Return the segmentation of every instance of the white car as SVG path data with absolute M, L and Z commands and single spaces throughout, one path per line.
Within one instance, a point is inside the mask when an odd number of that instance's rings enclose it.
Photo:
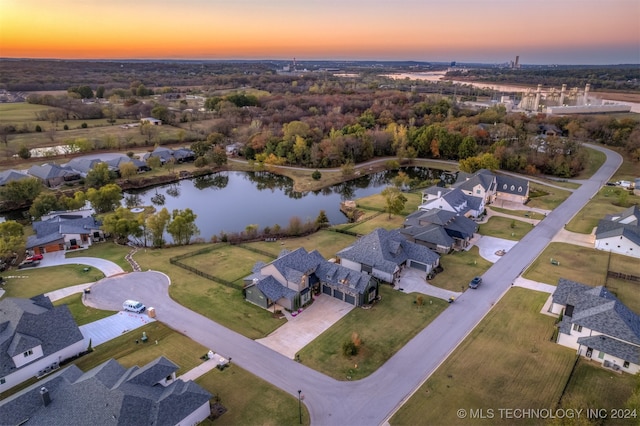
M 123 310 L 132 312 L 137 313 L 141 313 L 145 311 L 146 307 L 141 302 L 133 300 L 126 300 L 123 304 Z

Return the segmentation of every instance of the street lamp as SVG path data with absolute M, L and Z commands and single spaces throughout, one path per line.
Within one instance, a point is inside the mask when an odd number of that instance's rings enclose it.
M 298 394 L 299 398 L 298 397 L 299 407 L 299 423 L 302 424 L 302 419 L 301 402 L 301 390 L 298 390 Z

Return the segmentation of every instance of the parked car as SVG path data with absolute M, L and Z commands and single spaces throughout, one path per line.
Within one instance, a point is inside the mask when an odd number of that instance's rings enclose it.
M 145 311 L 146 307 L 141 302 L 133 300 L 126 300 L 123 304 L 123 310 L 132 312 L 137 313 L 141 313 Z
M 31 256 L 29 256 L 24 260 L 28 260 L 39 261 L 43 259 L 43 255 L 41 254 L 35 254 Z
M 477 289 L 481 283 L 482 282 L 482 278 L 478 276 L 476 276 L 470 281 L 469 286 L 472 289 Z
M 35 267 L 39 265 L 41 261 L 37 260 L 25 260 L 18 265 L 18 269 L 28 268 L 31 267 Z

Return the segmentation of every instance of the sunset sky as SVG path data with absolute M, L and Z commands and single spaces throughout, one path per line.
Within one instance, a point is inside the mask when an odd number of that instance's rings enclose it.
M 640 63 L 640 0 L 268 0 L 0 0 L 0 57 L 64 58 L 75 59 L 269 59 L 402 60 L 501 63 L 511 61 L 518 55 L 522 64 L 601 64 Z

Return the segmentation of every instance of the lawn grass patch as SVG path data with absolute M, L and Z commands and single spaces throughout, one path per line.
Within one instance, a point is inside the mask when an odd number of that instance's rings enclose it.
M 532 183 L 530 186 L 530 199 L 526 206 L 534 208 L 538 208 L 546 210 L 552 210 L 559 206 L 563 202 L 571 195 L 571 191 L 564 190 L 549 186 Z
M 387 207 L 386 198 L 380 193 L 356 199 L 356 203 L 358 208 L 381 211 L 386 211 Z M 418 206 L 422 203 L 422 197 L 421 193 L 415 192 L 403 192 L 402 195 L 407 199 L 402 215 L 407 215 L 417 210 Z
M 611 253 L 603 251 L 565 243 L 552 242 L 545 249 L 532 263 L 523 275 L 525 278 L 549 284 L 556 285 L 559 279 L 563 278 L 593 286 L 605 285 L 613 293 L 627 306 L 636 312 L 640 312 L 640 285 L 632 282 L 619 279 L 607 278 L 607 268 L 612 271 L 628 274 L 637 274 L 638 268 L 638 262 L 636 258 Z M 555 266 L 549 262 L 552 258 L 560 263 Z
M 94 282 L 104 278 L 104 274 L 97 269 L 92 268 L 87 272 L 84 271 L 85 265 L 58 265 L 58 266 L 17 269 L 3 272 L 2 275 L 5 279 L 6 283 L 3 288 L 6 292 L 5 297 L 31 298 L 37 295 L 45 293 L 75 285 Z
M 587 179 L 594 175 L 606 160 L 606 153 L 590 148 L 585 148 L 588 154 L 588 158 L 586 166 L 578 175 L 572 179 Z
M 227 410 L 222 416 L 213 421 L 206 419 L 200 425 L 259 425 L 266 426 L 293 425 L 299 423 L 299 414 L 297 397 L 292 396 L 233 364 L 222 371 L 214 369 L 194 381 L 212 393 Z M 306 407 L 302 404 L 302 414 L 303 424 L 307 425 L 311 422 Z
M 572 409 L 596 409 L 605 409 L 610 414 L 609 410 L 625 408 L 625 403 L 631 395 L 637 383 L 637 377 L 630 374 L 619 374 L 603 368 L 600 363 L 580 357 L 569 382 L 561 403 L 561 408 Z M 617 422 L 610 419 L 605 424 L 630 424 L 627 422 Z
M 517 220 L 498 216 L 493 216 L 485 223 L 479 225 L 478 234 L 485 235 L 509 240 L 520 241 L 533 227 L 531 224 Z
M 351 245 L 356 241 L 355 237 L 345 234 L 329 230 L 321 230 L 307 236 L 294 238 L 286 238 L 271 242 L 264 242 L 266 241 L 248 243 L 247 245 L 273 254 L 274 258 L 278 256 L 283 249 L 292 251 L 300 247 L 304 247 L 307 251 L 318 250 L 324 258 L 334 258 L 337 252 Z
M 131 247 L 116 244 L 112 242 L 102 242 L 98 243 L 94 243 L 86 249 L 66 253 L 65 258 L 90 257 L 94 257 L 111 261 L 121 267 L 125 272 L 131 272 L 133 267 L 125 260 L 125 256 L 131 251 Z
M 58 300 L 53 302 L 54 306 L 67 305 L 75 321 L 78 326 L 84 325 L 110 316 L 117 312 L 96 309 L 83 305 L 83 293 L 77 293 Z
M 361 220 L 354 224 L 343 225 L 341 228 L 346 229 L 351 232 L 354 232 L 360 235 L 366 235 L 378 228 L 383 228 L 387 230 L 393 230 L 402 227 L 405 220 L 405 217 L 401 215 L 391 215 L 391 219 L 388 213 L 379 214 L 377 211 L 376 214 L 367 214 L 363 220 Z M 371 211 L 366 212 L 370 213 Z
M 473 277 L 481 275 L 492 266 L 492 263 L 482 258 L 479 254 L 479 250 L 477 246 L 473 246 L 470 250 L 466 251 L 453 252 L 440 257 L 440 264 L 443 268 L 443 272 L 437 274 L 429 283 L 438 287 L 453 291 L 465 291 L 469 282 Z
M 176 373 L 177 377 L 204 362 L 199 358 L 207 353 L 209 349 L 157 321 L 155 321 L 94 347 L 93 351 L 74 362 L 81 370 L 86 371 L 112 358 L 116 358 L 126 369 L 136 365 L 141 367 L 161 356 L 165 356 L 178 365 L 179 369 Z M 146 343 L 142 343 L 141 338 L 143 331 L 149 339 Z M 158 344 L 154 344 L 157 339 Z
M 251 271 L 256 262 L 260 261 L 266 263 L 270 262 L 274 259 L 240 247 L 231 245 L 218 245 L 214 250 L 181 259 L 180 262 L 206 273 L 230 282 L 241 280 L 245 277 L 251 274 Z
M 245 301 L 241 290 L 237 288 L 231 288 L 206 279 L 170 263 L 169 258 L 214 245 L 199 244 L 194 245 L 157 249 L 143 249 L 138 251 L 134 257 L 144 271 L 148 269 L 166 273 L 172 281 L 169 290 L 170 296 L 180 304 L 220 324 L 249 338 L 255 339 L 264 337 L 282 325 L 284 321 L 274 318 L 273 314 L 257 306 Z
M 511 288 L 501 300 L 423 385 L 413 395 L 389 421 L 393 425 L 430 424 L 512 424 L 514 419 L 500 419 L 498 408 L 555 408 L 575 361 L 575 351 L 550 341 L 556 319 L 539 313 L 549 295 L 521 288 Z M 482 419 L 459 418 L 457 413 L 460 408 L 486 411 L 493 408 L 495 416 L 492 420 Z M 530 423 L 539 423 L 539 419 L 532 419 Z
M 364 378 L 374 372 L 447 307 L 447 303 L 439 299 L 423 296 L 424 303 L 421 307 L 415 304 L 417 294 L 407 294 L 393 289 L 387 285 L 381 285 L 380 290 L 381 300 L 370 309 L 355 308 L 335 324 L 302 349 L 299 354 L 302 363 L 314 369 L 339 380 L 356 380 Z M 342 350 L 343 343 L 351 341 L 354 332 L 362 342 L 357 355 L 350 357 L 344 356 Z
M 605 215 L 620 212 L 631 205 L 640 203 L 640 197 L 635 195 L 631 192 L 619 187 L 604 186 L 598 192 L 572 219 L 567 225 L 567 230 L 585 234 L 590 234 L 597 225 L 599 220 L 603 219 Z M 627 192 L 625 205 L 620 204 L 622 192 Z

